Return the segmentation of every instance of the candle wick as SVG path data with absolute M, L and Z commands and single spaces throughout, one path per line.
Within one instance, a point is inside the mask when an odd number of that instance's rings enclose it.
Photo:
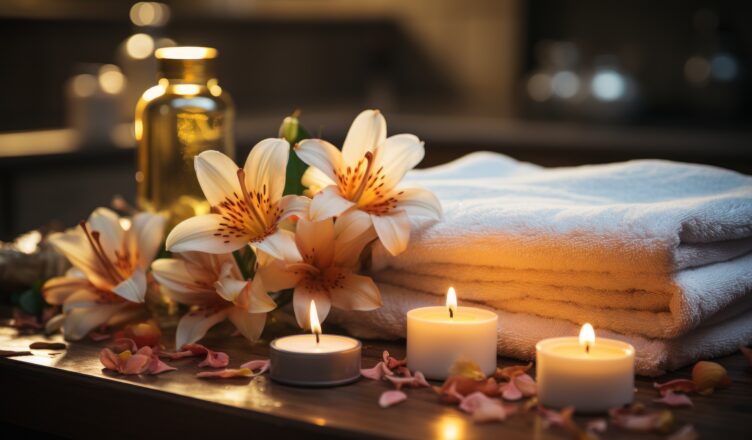
M 590 345 L 588 342 L 586 345 L 586 353 L 588 353 L 589 355 L 590 349 Z
M 453 309 L 451 307 L 447 310 L 449 310 L 450 319 L 453 319 L 454 315 Z
M 320 341 L 320 336 L 318 332 L 315 332 L 317 333 L 313 333 L 315 334 L 316 342 L 318 345 Z

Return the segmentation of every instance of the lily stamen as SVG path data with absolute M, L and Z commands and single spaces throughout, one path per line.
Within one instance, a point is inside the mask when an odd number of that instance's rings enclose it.
M 352 199 L 354 201 L 358 201 L 362 195 L 366 188 L 369 180 L 370 171 L 372 167 L 373 161 L 373 153 L 369 151 L 365 153 L 365 158 L 367 162 L 363 177 L 360 181 L 359 185 Z
M 112 264 L 112 263 L 107 257 L 99 241 L 99 231 L 94 231 L 90 232 L 88 229 L 85 221 L 81 221 L 79 224 L 83 230 L 91 246 L 95 256 L 99 259 L 102 264 L 103 268 L 107 271 L 108 275 L 118 282 L 122 280 L 119 274 Z M 96 246 L 98 242 L 100 246 Z M 96 234 L 96 240 L 94 237 Z
M 261 225 L 266 225 L 265 217 L 261 211 L 261 207 L 257 205 L 251 197 L 246 187 L 245 182 L 245 173 L 242 168 L 237 170 L 237 174 L 241 190 L 245 201 L 251 211 L 251 213 Z

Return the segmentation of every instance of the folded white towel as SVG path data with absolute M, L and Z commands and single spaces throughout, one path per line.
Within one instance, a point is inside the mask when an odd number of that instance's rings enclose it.
M 460 299 L 480 302 L 498 310 L 521 313 L 570 321 L 574 323 L 590 322 L 599 328 L 657 338 L 669 338 L 681 335 L 711 320 L 720 320 L 752 308 L 752 257 L 752 253 L 731 260 L 684 270 L 667 275 L 665 285 L 659 290 L 613 290 L 567 285 L 573 274 L 547 274 L 545 282 L 528 280 L 523 273 L 514 280 L 502 281 L 473 280 L 462 275 L 462 267 L 442 266 L 443 272 L 425 275 L 404 270 L 398 271 L 392 269 L 373 274 L 376 281 L 416 292 L 434 294 L 443 298 L 448 287 L 454 285 Z M 494 269 L 487 267 L 487 278 L 494 278 Z
M 703 359 L 707 359 L 736 352 L 740 344 L 746 344 L 752 341 L 752 312 L 746 312 L 720 322 L 699 327 L 681 337 L 670 339 L 652 339 L 634 335 L 626 335 L 596 327 L 597 336 L 625 340 L 636 347 L 636 370 L 638 374 L 656 376 Z M 380 309 L 368 312 L 339 311 L 333 308 L 328 321 L 342 326 L 357 338 L 391 339 L 402 338 L 406 335 L 406 312 L 417 307 L 443 304 L 444 299 L 434 295 L 423 294 L 385 284 L 379 284 L 384 304 Z M 578 334 L 580 326 L 567 321 L 524 314 L 496 311 L 499 317 L 498 334 L 498 351 L 500 355 L 525 360 L 533 360 L 535 356 L 535 343 L 544 338 Z
M 715 167 L 654 160 L 641 160 L 615 164 L 547 169 L 517 162 L 503 155 L 481 151 L 440 167 L 411 172 L 406 181 L 431 189 L 442 202 L 445 214 L 444 220 L 414 233 L 408 250 L 397 257 L 388 256 L 379 246 L 373 252 L 374 269 L 392 267 L 407 270 L 413 265 L 438 263 L 488 266 L 498 268 L 555 271 L 587 271 L 609 273 L 663 274 L 733 258 L 752 250 L 752 177 Z

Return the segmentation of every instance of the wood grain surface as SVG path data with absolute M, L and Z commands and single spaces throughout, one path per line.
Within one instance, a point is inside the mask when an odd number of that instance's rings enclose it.
M 568 438 L 565 432 L 554 428 L 546 429 L 538 416 L 532 413 L 513 417 L 503 423 L 477 424 L 454 406 L 441 405 L 431 389 L 409 389 L 407 402 L 382 410 L 377 403 L 380 393 L 391 388 L 391 384 L 363 379 L 349 386 L 320 389 L 290 387 L 271 382 L 266 376 L 213 381 L 196 379 L 198 358 L 168 361 L 179 370 L 156 376 L 123 376 L 104 371 L 97 355 L 107 343 L 84 342 L 69 343 L 66 350 L 31 350 L 32 355 L 0 359 L 0 385 L 3 392 L 0 401 L 0 422 L 65 437 L 82 438 L 154 438 L 194 438 L 198 437 L 257 438 L 272 436 L 279 438 L 389 438 L 458 440 L 479 438 L 532 439 Z M 729 370 L 733 385 L 710 396 L 693 396 L 694 408 L 673 409 L 677 428 L 691 423 L 703 438 L 752 439 L 752 370 L 740 353 L 717 360 Z M 211 334 L 203 343 L 213 349 L 228 352 L 233 368 L 249 360 L 267 357 L 267 340 L 252 346 L 240 337 L 230 337 L 226 329 Z M 38 341 L 61 342 L 60 336 L 48 338 L 38 335 L 19 336 L 14 329 L 0 328 L 0 350 L 29 350 L 29 344 Z M 364 341 L 363 366 L 368 367 L 376 364 L 385 348 L 399 358 L 405 354 L 404 342 Z M 651 379 L 637 377 L 636 399 L 651 408 L 659 407 L 651 401 L 658 396 Z M 653 439 L 667 436 L 627 432 L 610 426 L 603 438 L 623 439 L 628 438 Z M 686 367 L 659 380 L 690 376 L 690 369 Z M 499 359 L 500 365 L 520 364 L 517 360 Z M 582 425 L 591 418 L 577 417 Z

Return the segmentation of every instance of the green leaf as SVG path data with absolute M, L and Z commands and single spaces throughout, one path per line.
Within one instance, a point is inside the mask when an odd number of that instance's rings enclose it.
M 291 149 L 286 171 L 286 179 L 284 195 L 302 195 L 305 189 L 301 181 L 303 175 L 308 167 L 297 155 L 292 147 Z M 282 123 L 279 130 L 279 136 L 287 140 L 293 148 L 300 141 L 311 137 L 309 133 L 300 124 L 298 117 L 300 111 L 295 111 L 292 115 L 285 118 Z
M 255 274 L 256 255 L 254 251 L 247 245 L 246 247 L 233 252 L 233 256 L 239 268 L 244 279 L 253 279 Z
M 40 292 L 32 288 L 23 292 L 19 297 L 19 306 L 25 313 L 36 316 L 40 315 L 45 305 L 45 302 Z

